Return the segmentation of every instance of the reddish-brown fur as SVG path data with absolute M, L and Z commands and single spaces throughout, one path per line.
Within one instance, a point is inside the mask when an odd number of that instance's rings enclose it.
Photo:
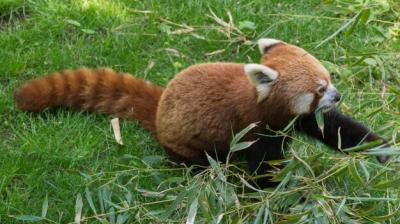
M 279 71 L 279 76 L 267 100 L 266 116 L 268 117 L 269 125 L 275 129 L 280 129 L 286 126 L 287 122 L 294 118 L 294 114 L 291 110 L 290 102 L 295 97 L 308 92 L 310 93 L 314 93 L 314 101 L 309 111 L 312 112 L 316 109 L 320 96 L 315 92 L 318 88 L 318 80 L 322 79 L 330 82 L 330 76 L 327 70 L 322 66 L 318 60 L 301 48 L 286 43 L 282 43 L 274 47 L 262 56 L 261 63 Z
M 184 158 L 191 163 L 207 163 L 204 151 L 210 154 L 216 151 L 223 156 L 229 148 L 229 143 L 233 133 L 240 131 L 252 122 L 260 122 L 259 127 L 264 130 L 266 125 L 275 130 L 281 130 L 297 115 L 292 112 L 291 100 L 295 97 L 305 93 L 314 93 L 318 87 L 318 80 L 330 81 L 329 74 L 315 58 L 302 49 L 286 43 L 281 43 L 268 51 L 260 62 L 278 71 L 279 75 L 266 100 L 257 104 L 257 94 L 255 88 L 248 80 L 244 72 L 244 64 L 224 63 L 215 63 L 195 65 L 188 68 L 179 73 L 168 85 L 162 96 L 158 107 L 156 124 L 158 140 L 168 151 L 172 155 L 178 158 Z M 318 101 L 319 97 L 315 93 L 315 100 Z M 313 112 L 315 107 L 308 112 Z
M 61 106 L 70 107 L 79 110 L 103 112 L 115 116 L 138 121 L 148 130 L 155 132 L 155 116 L 158 101 L 163 91 L 163 88 L 150 84 L 145 81 L 136 79 L 130 75 L 125 73 L 120 74 L 110 69 L 98 69 L 94 70 L 83 68 L 75 71 L 69 70 L 34 79 L 20 87 L 15 93 L 15 98 L 18 108 L 25 111 L 38 112 L 50 107 L 56 107 Z
M 233 133 L 239 131 L 251 123 L 264 120 L 264 109 L 263 104 L 257 104 L 257 95 L 253 85 L 248 80 L 244 72 L 244 64 L 224 63 L 212 63 L 208 64 L 201 64 L 192 66 L 179 73 L 168 85 L 162 96 L 158 107 L 156 124 L 158 141 L 171 153 L 179 155 L 188 161 L 194 163 L 206 163 L 204 151 L 212 154 L 216 149 L 221 154 L 225 153 L 228 149 L 228 145 Z
M 195 163 L 206 163 L 205 151 L 209 153 L 216 151 L 222 154 L 227 152 L 232 133 L 237 132 L 253 122 L 261 122 L 259 126 L 261 131 L 267 125 L 274 129 L 282 129 L 295 115 L 292 111 L 291 101 L 297 96 L 304 93 L 314 93 L 318 86 L 318 80 L 324 79 L 329 82 L 329 74 L 315 58 L 300 48 L 284 43 L 280 43 L 268 51 L 262 58 L 261 63 L 275 69 L 279 74 L 273 85 L 267 98 L 261 102 L 257 103 L 257 92 L 255 86 L 249 82 L 244 71 L 244 64 L 226 63 L 214 63 L 195 65 L 188 68 L 179 73 L 168 85 L 165 89 L 149 84 L 144 81 L 136 79 L 127 74 L 118 74 L 110 69 L 67 71 L 36 79 L 18 89 L 15 95 L 17 105 L 20 109 L 28 111 L 40 111 L 48 107 L 61 106 L 68 106 L 82 110 L 103 112 L 129 119 L 137 120 L 146 128 L 155 133 L 158 140 L 166 149 L 172 155 L 176 158 Z

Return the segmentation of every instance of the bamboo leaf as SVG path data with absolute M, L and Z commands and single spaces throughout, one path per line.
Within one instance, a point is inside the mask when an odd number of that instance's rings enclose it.
M 268 191 L 265 191 L 258 189 L 253 186 L 247 181 L 243 178 L 244 177 L 239 176 L 241 182 L 250 189 L 256 192 L 268 193 L 266 192 Z
M 347 200 L 363 202 L 374 202 L 391 201 L 399 201 L 399 199 L 397 198 L 392 198 L 374 197 L 352 197 L 338 196 L 320 195 L 313 195 L 316 197 L 321 197 L 331 199 L 342 199 L 346 198 Z
M 125 222 L 129 219 L 130 215 L 131 214 L 119 214 L 117 217 L 117 219 L 116 224 L 122 224 L 127 223 Z
M 186 224 L 194 224 L 195 218 L 197 213 L 198 207 L 198 200 L 196 197 L 192 202 L 190 206 L 190 207 L 187 219 Z
M 160 217 L 160 219 L 165 220 L 170 217 L 175 210 L 177 210 L 178 206 L 180 206 L 182 202 L 183 199 L 188 195 L 190 191 L 186 191 L 182 190 L 178 195 L 166 212 Z
M 101 213 L 105 213 L 105 208 L 106 210 L 105 206 L 104 201 L 105 203 L 105 188 L 100 188 L 98 191 L 98 196 L 100 204 L 100 209 Z
M 360 185 L 364 185 L 363 179 L 361 177 L 358 171 L 357 170 L 356 163 L 354 159 L 353 158 L 350 162 L 349 160 L 349 165 L 348 167 L 350 175 L 351 175 L 356 182 Z
M 88 34 L 95 34 L 95 31 L 90 29 L 81 29 L 82 32 Z
M 322 109 L 319 109 L 315 111 L 315 120 L 316 118 L 317 125 L 320 130 L 322 134 L 323 137 L 324 135 L 324 115 Z
M 76 200 L 75 209 L 75 218 L 74 220 L 75 224 L 79 224 L 81 222 L 82 212 L 83 203 L 81 194 L 79 193 L 77 196 Z
M 383 221 L 390 219 L 394 217 L 399 214 L 398 211 L 399 213 L 399 209 L 396 209 L 396 210 L 391 213 L 390 213 L 386 215 L 381 216 L 377 216 L 369 217 L 370 219 L 380 223 Z
M 272 193 L 270 196 L 271 197 L 278 193 L 281 188 L 282 188 L 289 182 L 292 177 L 293 176 L 292 171 L 289 171 L 285 177 L 279 184 L 276 188 Z
M 218 162 L 215 160 L 210 156 L 206 153 L 207 158 L 210 164 L 213 169 L 218 170 L 220 168 Z
M 235 152 L 240 151 L 244 149 L 248 148 L 256 142 L 258 141 L 256 140 L 254 141 L 247 141 L 238 143 L 232 146 L 230 150 L 231 152 Z
M 208 201 L 207 195 L 206 191 L 202 191 L 199 196 L 200 200 L 199 206 L 201 214 L 205 215 L 202 217 L 205 218 L 207 222 L 207 223 L 211 223 L 213 215 L 212 214 L 210 210 L 209 204 L 207 203 Z
M 48 195 L 46 194 L 45 198 L 42 205 L 41 217 L 45 218 L 47 214 L 48 208 Z
M 85 196 L 87 200 L 90 207 L 94 213 L 95 214 L 97 215 L 97 211 L 96 210 L 93 202 L 92 195 L 88 188 L 86 186 L 85 191 Z
M 312 211 L 313 210 L 310 209 L 306 210 L 306 211 L 294 214 L 288 214 L 284 215 L 284 218 L 288 220 L 293 221 L 293 223 L 297 223 L 301 218 L 308 214 L 312 212 Z
M 336 215 L 337 216 L 341 215 L 340 214 L 340 213 L 344 207 L 346 202 L 346 198 L 344 198 L 341 202 L 337 210 Z
M 296 116 L 296 117 L 292 119 L 288 125 L 283 129 L 283 132 L 287 132 L 290 128 L 294 126 L 294 123 L 298 120 L 299 116 Z
M 295 158 L 307 168 L 314 178 L 315 178 L 315 174 L 313 170 L 309 164 L 298 156 L 294 151 L 292 153 L 294 157 Z
M 12 216 L 16 219 L 22 221 L 28 221 L 35 222 L 44 220 L 44 218 L 42 217 L 31 215 L 19 215 L 15 216 Z
M 265 206 L 267 205 L 263 204 L 258 210 L 256 218 L 254 222 L 252 223 L 257 224 L 261 224 L 263 220 L 263 216 L 265 213 Z
M 221 169 L 220 164 L 206 153 L 207 158 L 210 164 L 213 169 L 217 174 L 220 180 L 225 182 L 226 180 L 226 178 L 223 173 Z
M 360 145 L 349 148 L 342 150 L 345 152 L 355 152 L 362 151 L 373 148 L 375 147 L 383 144 L 383 140 L 381 139 L 377 139 L 379 140 L 375 140 L 362 145 Z
M 379 155 L 400 155 L 400 147 L 383 147 L 385 148 L 374 149 L 368 150 L 370 151 L 363 152 L 363 154 L 370 155 L 378 156 Z
M 367 182 L 368 182 L 370 178 L 370 174 L 365 164 L 365 161 L 363 160 L 359 162 L 359 164 L 361 168 L 362 169 Z
M 381 182 L 373 186 L 373 188 L 378 189 L 387 190 L 385 189 L 393 187 L 397 188 L 400 184 L 400 178 L 396 179 L 387 181 Z
M 231 147 L 236 144 L 250 131 L 257 126 L 257 123 L 252 123 L 249 125 L 244 129 L 238 133 L 234 135 L 234 136 L 231 142 Z
M 67 23 L 77 27 L 80 27 L 81 25 L 78 21 L 69 19 L 68 19 L 64 21 L 66 21 L 66 23 Z
M 296 160 L 292 159 L 279 173 L 274 176 L 272 180 L 274 181 L 278 181 L 284 178 L 290 172 L 294 170 L 298 166 L 299 162 L 300 161 Z

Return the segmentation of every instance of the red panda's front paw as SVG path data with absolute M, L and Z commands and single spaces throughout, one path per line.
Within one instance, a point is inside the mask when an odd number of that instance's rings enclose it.
M 390 161 L 391 156 L 387 155 L 378 155 L 380 156 L 376 156 L 377 160 L 381 163 L 386 163 L 389 159 Z M 388 148 L 392 146 L 385 140 L 383 140 L 385 142 L 383 142 L 384 144 L 380 147 L 384 148 Z
M 376 157 L 379 162 L 382 163 L 386 163 L 391 157 L 388 155 L 380 155 L 382 156 L 378 156 Z

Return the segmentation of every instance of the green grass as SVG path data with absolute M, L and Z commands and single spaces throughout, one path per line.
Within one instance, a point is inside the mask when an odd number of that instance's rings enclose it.
M 73 222 L 77 214 L 81 214 L 85 223 L 160 223 L 167 222 L 182 223 L 198 209 L 195 222 L 210 223 L 221 217 L 224 223 L 251 223 L 264 220 L 285 223 L 325 223 L 379 222 L 400 223 L 398 157 L 382 167 L 374 159 L 360 153 L 347 156 L 332 152 L 316 141 L 295 135 L 287 156 L 290 166 L 279 175 L 287 182 L 274 192 L 248 192 L 238 176 L 248 177 L 235 165 L 216 165 L 200 174 L 192 175 L 189 169 L 174 166 L 165 159 L 165 153 L 146 131 L 134 123 L 122 122 L 122 134 L 125 146 L 118 146 L 113 138 L 109 116 L 52 109 L 36 115 L 17 111 L 13 102 L 13 92 L 17 86 L 34 77 L 67 68 L 107 66 L 119 71 L 124 71 L 164 86 L 179 70 L 192 64 L 209 61 L 257 62 L 260 56 L 254 44 L 259 37 L 264 36 L 280 39 L 299 45 L 315 55 L 337 74 L 332 78 L 345 97 L 341 109 L 374 129 L 392 142 L 398 141 L 400 126 L 400 54 L 400 5 L 396 0 L 377 1 L 361 4 L 356 1 L 260 1 L 174 1 L 88 0 L 84 1 L 70 0 L 0 0 L 0 223 L 21 223 L 25 220 L 39 220 L 43 210 L 47 213 L 42 223 L 64 223 Z M 229 23 L 229 13 L 237 30 L 230 31 L 216 22 L 216 16 Z M 360 16 L 354 22 L 344 27 L 358 12 Z M 226 184 L 225 178 L 234 185 Z M 333 36 L 342 27 L 343 31 Z

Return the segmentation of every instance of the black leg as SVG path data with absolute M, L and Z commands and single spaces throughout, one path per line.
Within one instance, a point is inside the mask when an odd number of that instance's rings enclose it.
M 261 175 L 265 174 L 269 171 L 274 168 L 265 161 L 278 160 L 283 158 L 283 149 L 286 144 L 285 138 L 280 136 L 274 137 L 270 137 L 258 136 L 259 140 L 250 147 L 250 148 L 246 150 L 249 170 L 252 174 Z M 257 179 L 255 183 L 261 188 L 276 186 L 279 183 L 271 181 L 270 177 L 263 178 Z
M 383 144 L 387 144 L 387 141 L 360 123 L 349 117 L 344 115 L 336 110 L 332 110 L 325 113 L 324 116 L 324 132 L 323 136 L 322 133 L 318 127 L 314 114 L 308 115 L 303 117 L 299 120 L 297 124 L 297 128 L 305 133 L 318 139 L 333 148 L 337 150 L 340 148 L 344 149 L 356 146 L 364 142 L 370 142 L 376 140 L 382 140 Z M 381 163 L 386 161 L 390 158 L 386 156 L 381 156 L 377 158 Z M 339 136 L 340 134 L 341 146 L 339 146 Z

